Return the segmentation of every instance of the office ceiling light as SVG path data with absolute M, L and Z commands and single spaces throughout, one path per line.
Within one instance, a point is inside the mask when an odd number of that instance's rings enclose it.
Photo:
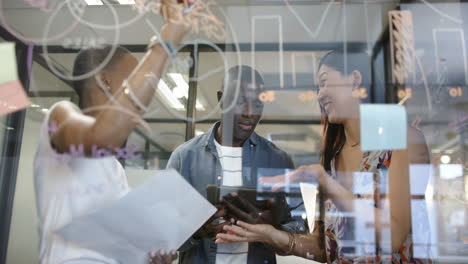
M 185 97 L 188 98 L 188 94 L 189 86 L 182 75 L 178 73 L 168 73 L 169 77 L 173 80 L 176 85 L 176 86 L 173 91 L 175 96 L 179 98 Z
M 135 3 L 135 1 L 133 0 L 109 0 L 108 3 L 112 4 L 129 5 L 134 5 Z M 103 4 L 102 0 L 84 0 L 87 4 L 88 5 L 103 5 Z
M 175 97 L 165 82 L 161 79 L 160 79 L 158 84 L 158 88 L 157 91 L 160 95 L 166 102 L 171 107 L 177 110 L 184 110 L 185 108 L 183 104 Z
M 179 99 L 186 97 L 186 93 L 185 92 L 180 86 L 177 86 L 173 88 L 172 92 L 175 97 Z
M 197 99 L 196 104 L 196 109 L 200 111 L 205 111 L 205 108 Z
M 168 73 L 169 77 L 173 80 L 176 85 L 172 92 L 173 94 L 176 98 L 180 98 L 184 97 L 188 99 L 188 96 L 189 86 L 182 75 L 183 74 L 175 73 Z M 206 110 L 205 109 L 205 108 L 197 98 L 196 103 L 196 109 L 202 111 Z
M 135 1 L 133 0 L 116 0 L 120 3 L 118 4 L 125 5 L 134 5 L 135 3 Z
M 103 5 L 103 2 L 100 0 L 85 0 L 86 4 L 91 6 L 92 5 Z
M 439 167 L 439 177 L 442 179 L 452 179 L 456 178 L 464 176 L 463 175 L 463 168 L 462 164 L 440 164 Z
M 442 155 L 440 158 L 441 163 L 445 164 L 449 164 L 451 160 L 451 157 L 448 155 Z

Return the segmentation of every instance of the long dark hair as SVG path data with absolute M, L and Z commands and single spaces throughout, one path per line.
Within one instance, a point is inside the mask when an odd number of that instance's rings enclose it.
M 365 52 L 352 52 L 344 53 L 346 52 L 335 50 L 337 51 L 332 51 L 326 54 L 321 58 L 318 68 L 319 70 L 323 64 L 338 71 L 343 75 L 347 76 L 355 70 L 361 71 L 362 81 L 361 86 L 366 88 L 370 87 L 371 78 L 370 73 L 370 59 Z M 324 109 L 320 105 L 321 113 L 321 122 L 324 128 L 323 132 L 324 138 L 322 145 L 321 165 L 323 166 L 326 171 L 331 171 L 331 162 L 337 155 L 346 141 L 345 132 L 343 124 L 334 124 L 329 122 L 328 117 Z

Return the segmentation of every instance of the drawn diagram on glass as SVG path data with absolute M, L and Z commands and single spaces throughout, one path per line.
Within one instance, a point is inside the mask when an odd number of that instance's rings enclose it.
M 218 7 L 216 1 L 210 0 L 196 1 L 193 5 L 186 8 L 182 5 L 178 4 L 176 5 L 162 6 L 160 1 L 148 0 L 136 0 L 134 7 L 139 13 L 151 12 L 160 16 L 162 12 L 170 12 L 173 14 L 178 14 L 173 18 L 171 18 L 171 22 L 176 23 L 190 23 L 193 32 L 198 33 L 202 32 L 210 39 L 214 39 L 218 41 L 221 41 L 225 39 L 226 35 L 224 28 L 225 24 L 213 14 L 212 7 Z M 186 20 L 183 16 L 189 14 L 193 19 Z
M 7 30 L 13 35 L 20 40 L 27 43 L 41 44 L 39 43 L 54 41 L 62 38 L 71 32 L 79 24 L 79 20 L 73 20 L 70 26 L 68 26 L 59 33 L 46 39 L 42 38 L 36 38 L 26 37 L 22 34 L 14 29 L 11 25 L 9 25 L 3 13 L 4 9 L 3 4 L 4 0 L 0 0 L 0 21 L 3 27 Z M 58 12 L 62 10 L 62 9 L 70 0 L 66 0 L 55 7 L 55 9 L 51 16 L 56 16 Z M 51 20 L 51 18 L 48 19 Z
M 440 15 L 440 16 L 449 20 L 453 22 L 458 24 L 462 24 L 463 22 L 463 21 L 448 14 L 441 10 L 440 10 L 432 4 L 428 2 L 425 0 L 419 0 L 436 13 Z
M 52 64 L 53 60 L 50 58 L 47 47 L 47 37 L 50 31 L 51 26 L 58 12 L 57 11 L 52 14 L 45 27 L 44 32 L 44 37 L 42 42 L 43 54 L 44 58 L 48 65 L 50 70 L 57 76 L 65 80 L 75 81 L 82 80 L 89 78 L 95 75 L 105 67 L 109 63 L 113 56 L 117 48 L 120 37 L 120 27 L 113 27 L 112 30 L 114 30 L 114 37 L 113 41 L 111 45 L 111 49 L 106 58 L 101 64 L 92 71 L 86 73 L 79 76 L 66 75 L 60 71 Z M 110 8 L 115 24 L 119 24 L 119 18 L 116 11 L 114 7 L 106 1 L 104 1 L 106 6 Z M 67 2 L 63 2 L 60 6 L 69 3 Z M 83 21 L 79 21 L 80 24 Z
M 230 64 L 223 50 L 219 48 L 216 44 L 210 41 L 201 39 L 197 39 L 189 41 L 185 41 L 173 51 L 164 43 L 161 43 L 164 48 L 169 55 L 168 65 L 172 63 L 177 63 L 177 54 L 185 47 L 191 45 L 194 47 L 194 52 L 195 56 L 193 62 L 193 66 L 196 68 L 194 72 L 198 72 L 198 64 L 199 58 L 197 57 L 199 45 L 203 45 L 208 46 L 215 50 L 219 55 L 223 62 L 223 66 L 215 68 L 205 73 L 200 76 L 190 77 L 188 82 L 199 82 L 217 73 L 224 71 L 224 76 L 227 76 L 228 70 Z M 174 117 L 189 122 L 196 122 L 209 119 L 210 118 L 217 114 L 220 109 L 220 102 L 214 107 L 204 116 L 194 118 L 186 116 L 178 111 L 184 108 L 181 102 L 171 96 L 175 91 L 170 89 L 166 82 L 161 82 L 162 78 L 157 85 L 160 91 L 159 94 L 168 99 L 174 107 L 165 107 Z M 226 22 L 227 30 L 234 40 L 235 56 L 237 60 L 237 64 L 242 65 L 239 50 L 239 46 L 236 34 L 232 25 L 229 19 L 221 8 L 219 8 L 220 13 L 222 14 Z M 240 85 L 238 82 L 234 87 L 228 86 L 228 78 L 224 78 L 224 86 L 227 89 L 235 88 L 235 98 L 230 105 L 228 105 L 223 108 L 223 113 L 231 110 L 235 105 L 239 91 Z M 150 20 L 146 19 L 146 23 L 152 30 L 157 37 L 161 34 L 154 24 Z M 187 85 L 183 84 L 185 88 L 182 90 L 187 90 Z M 199 110 L 201 105 L 198 101 Z M 240 78 L 240 71 L 237 77 Z M 171 78 L 176 76 L 168 76 Z M 148 113 L 152 113 L 150 109 Z M 183 83 L 180 80 L 179 83 Z
M 297 12 L 291 5 L 288 0 L 284 0 L 284 2 L 289 11 L 291 12 L 309 36 L 313 39 L 317 38 L 318 34 L 320 33 L 325 20 L 328 14 L 330 8 L 335 1 L 336 0 L 330 0 L 325 9 L 319 23 L 314 31 L 308 27 L 304 21 Z M 345 4 L 345 2 L 342 3 Z
M 467 92 L 464 87 L 468 86 L 468 71 L 466 49 L 463 28 L 437 28 L 432 30 L 435 52 L 435 62 L 437 74 L 437 80 L 442 82 L 441 83 L 436 92 L 441 98 L 449 98 L 460 97 Z
M 280 81 L 280 88 L 284 88 L 284 72 L 283 49 L 283 26 L 282 17 L 278 15 L 273 15 L 269 16 L 253 16 L 251 22 L 251 57 L 252 67 L 256 70 L 256 59 L 255 55 L 256 47 L 256 27 L 259 22 L 263 20 L 264 21 L 272 20 L 276 21 L 277 26 L 273 26 L 272 22 L 269 22 L 270 27 L 278 28 L 278 42 L 279 64 L 278 62 L 279 67 L 278 71 L 280 75 L 279 77 Z

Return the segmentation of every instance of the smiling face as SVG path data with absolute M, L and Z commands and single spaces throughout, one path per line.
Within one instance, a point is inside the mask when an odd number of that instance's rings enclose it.
M 319 89 L 318 100 L 323 112 L 325 113 L 330 123 L 339 124 L 343 123 L 346 119 L 353 118 L 358 118 L 360 99 L 353 97 L 353 91 L 359 88 L 362 80 L 361 73 L 355 69 L 348 77 L 333 68 L 323 64 L 320 68 L 317 75 L 316 84 Z

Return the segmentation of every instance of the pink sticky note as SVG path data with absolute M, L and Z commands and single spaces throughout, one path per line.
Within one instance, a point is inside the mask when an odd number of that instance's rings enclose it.
M 27 107 L 31 104 L 30 103 L 22 85 L 18 79 L 14 81 L 10 81 L 2 84 L 0 84 L 0 115 L 4 115 L 18 111 Z

